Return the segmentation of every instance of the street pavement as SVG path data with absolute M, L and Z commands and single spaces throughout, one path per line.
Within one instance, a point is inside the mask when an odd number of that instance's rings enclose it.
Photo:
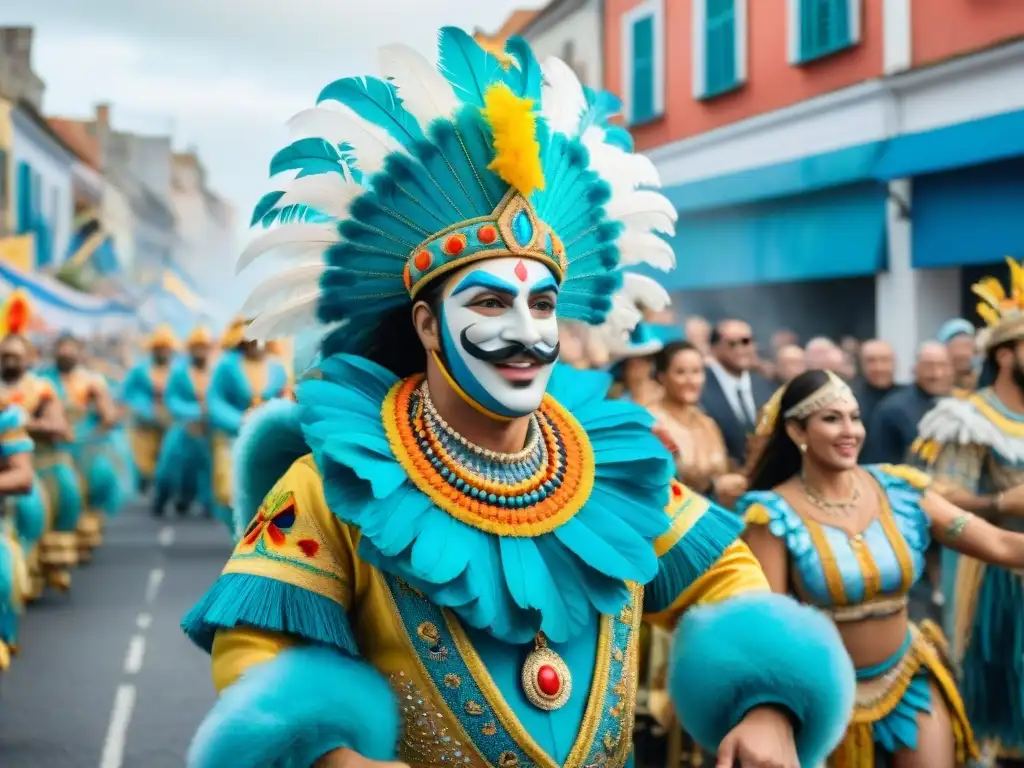
M 181 618 L 217 576 L 231 550 L 230 538 L 220 523 L 204 520 L 154 519 L 140 506 L 131 506 L 107 526 L 106 541 L 90 565 L 75 570 L 69 595 L 47 595 L 23 615 L 20 652 L 7 673 L 0 676 L 0 765 L 4 768 L 183 768 L 190 738 L 216 696 L 210 680 L 208 656 L 190 644 L 178 627 Z

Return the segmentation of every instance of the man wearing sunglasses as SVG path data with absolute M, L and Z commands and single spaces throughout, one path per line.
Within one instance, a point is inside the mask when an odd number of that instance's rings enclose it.
M 708 360 L 706 384 L 701 397 L 701 404 L 706 413 L 717 423 L 724 437 L 730 458 L 737 466 L 742 466 L 746 457 L 748 435 L 752 434 L 756 425 L 757 413 L 773 392 L 773 386 L 754 370 L 757 356 L 751 326 L 743 320 L 727 319 L 715 324 L 711 334 L 711 355 Z

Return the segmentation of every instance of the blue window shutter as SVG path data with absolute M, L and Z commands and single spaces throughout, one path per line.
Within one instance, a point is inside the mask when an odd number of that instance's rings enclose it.
M 32 195 L 32 168 L 26 161 L 21 161 L 18 166 L 16 195 L 17 199 L 17 233 L 23 234 L 31 230 L 33 222 Z
M 632 29 L 632 49 L 633 53 L 632 84 L 632 123 L 641 123 L 656 117 L 654 70 L 654 17 L 649 15 L 634 21 Z
M 800 0 L 800 61 L 806 61 L 821 57 L 848 47 L 853 44 L 850 27 L 850 0 Z
M 704 97 L 716 95 L 732 89 L 737 85 L 736 58 L 736 31 L 735 0 L 706 0 L 705 77 Z

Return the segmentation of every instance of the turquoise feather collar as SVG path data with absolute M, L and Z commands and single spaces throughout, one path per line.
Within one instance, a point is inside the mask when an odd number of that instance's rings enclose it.
M 671 459 L 650 429 L 652 420 L 646 411 L 631 404 L 604 398 L 610 381 L 606 375 L 558 367 L 549 387 L 550 394 L 578 420 L 593 448 L 595 465 L 593 489 L 579 512 L 549 533 L 532 537 L 495 535 L 456 520 L 416 487 L 396 457 L 383 426 L 382 405 L 398 379 L 388 371 L 361 357 L 335 354 L 321 364 L 322 379 L 303 381 L 298 394 L 301 428 L 323 478 L 326 499 L 335 516 L 362 531 L 358 554 L 365 562 L 405 580 L 438 605 L 454 610 L 464 621 L 508 643 L 527 643 L 541 630 L 554 642 L 566 642 L 583 629 L 592 610 L 605 615 L 617 613 L 631 598 L 627 582 L 648 583 L 659 568 L 652 541 L 668 529 L 670 521 L 665 511 L 673 469 Z

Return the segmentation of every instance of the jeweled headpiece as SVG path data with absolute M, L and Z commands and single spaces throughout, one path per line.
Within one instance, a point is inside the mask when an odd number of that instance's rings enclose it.
M 979 344 L 984 352 L 1005 342 L 1024 339 L 1024 266 L 1008 256 L 1006 260 L 1010 271 L 1010 290 L 1008 294 L 998 279 L 992 276 L 987 277 L 972 286 L 972 292 L 982 300 L 976 305 L 979 316 L 984 320 L 986 327 L 979 336 Z
M 851 399 L 855 397 L 849 384 L 831 370 L 825 372 L 828 380 L 822 386 L 781 414 L 781 402 L 787 386 L 780 387 L 763 407 L 756 431 L 757 436 L 765 436 L 774 431 L 780 417 L 786 420 L 792 419 L 802 420 L 842 399 Z
M 320 93 L 317 106 L 295 116 L 289 124 L 295 140 L 271 159 L 270 173 L 281 182 L 257 204 L 251 224 L 262 230 L 239 257 L 240 270 L 265 253 L 276 250 L 290 255 L 289 268 L 257 286 L 243 311 L 257 316 L 248 333 L 255 338 L 291 336 L 315 326 L 347 326 L 324 341 L 330 352 L 363 352 L 373 335 L 380 315 L 412 301 L 435 279 L 477 260 L 512 255 L 543 261 L 560 282 L 559 317 L 595 325 L 605 322 L 612 308 L 612 296 L 621 284 L 620 267 L 646 263 L 665 269 L 675 266 L 672 248 L 656 233 L 672 234 L 677 212 L 664 196 L 644 188 L 659 186 L 657 174 L 649 159 L 633 153 L 630 134 L 608 122 L 620 107 L 617 97 L 583 87 L 569 67 L 555 58 L 540 66 L 524 39 L 509 39 L 504 58 L 485 51 L 463 30 L 445 27 L 439 34 L 439 67 L 404 45 L 385 46 L 380 52 L 382 77 L 350 77 L 333 82 Z

